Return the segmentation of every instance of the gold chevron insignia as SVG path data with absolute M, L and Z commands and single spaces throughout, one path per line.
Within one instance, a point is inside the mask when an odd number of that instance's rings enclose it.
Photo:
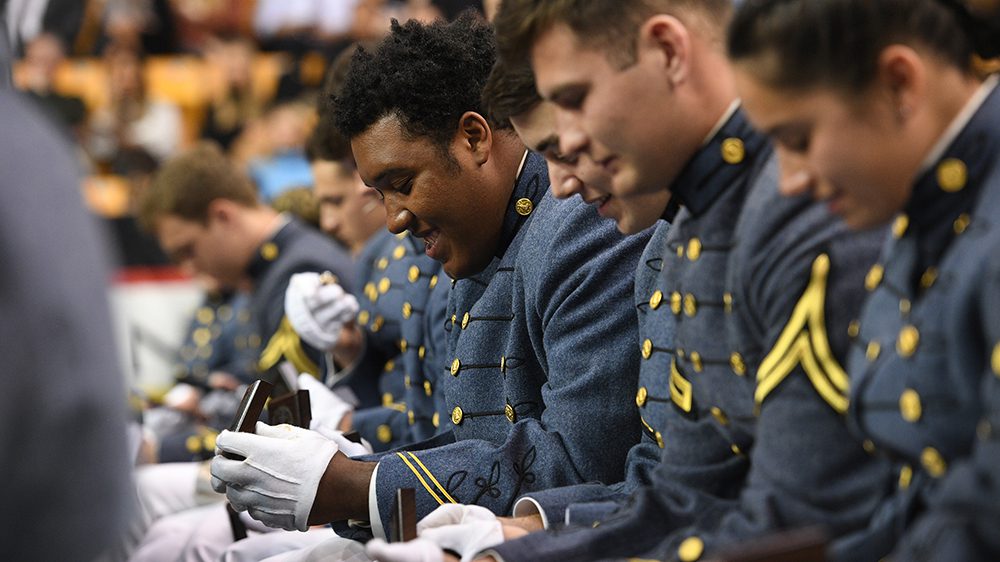
M 827 281 L 830 268 L 830 257 L 826 254 L 821 254 L 813 261 L 810 281 L 773 348 L 762 361 L 758 370 L 755 400 L 758 411 L 764 400 L 797 366 L 801 366 L 818 393 L 837 413 L 844 413 L 848 406 L 849 383 L 847 374 L 833 355 L 826 329 L 824 312 Z
M 309 373 L 316 377 L 320 375 L 319 367 L 308 357 L 303 348 L 300 338 L 285 316 L 281 322 L 278 329 L 271 338 L 262 352 L 257 366 L 262 372 L 271 368 L 284 358 L 291 362 L 299 373 Z

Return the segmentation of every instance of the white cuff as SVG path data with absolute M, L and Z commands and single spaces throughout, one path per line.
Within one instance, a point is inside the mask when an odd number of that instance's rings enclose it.
M 545 511 L 539 503 L 530 497 L 525 496 L 518 499 L 515 504 L 513 510 L 513 517 L 521 517 L 535 515 L 539 515 L 542 521 L 544 529 L 549 529 L 549 523 Z
M 379 511 L 377 488 L 377 474 L 380 463 L 378 463 L 372 473 L 369 486 L 369 493 L 368 497 L 369 505 L 369 515 L 371 527 L 371 531 L 374 537 L 388 541 L 387 536 L 383 527 Z

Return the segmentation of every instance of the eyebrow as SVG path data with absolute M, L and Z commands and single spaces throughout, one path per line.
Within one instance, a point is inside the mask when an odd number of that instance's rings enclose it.
M 558 149 L 559 139 L 558 135 L 553 133 L 541 140 L 536 146 L 534 150 L 539 153 L 543 153 L 551 147 L 554 146 Z
M 385 182 L 388 177 L 405 172 L 406 169 L 398 167 L 390 168 L 379 173 L 372 181 L 372 183 L 365 181 L 363 177 L 362 180 L 367 187 L 373 188 Z

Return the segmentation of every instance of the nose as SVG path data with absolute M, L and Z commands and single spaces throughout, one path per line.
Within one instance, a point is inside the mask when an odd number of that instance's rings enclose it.
M 414 215 L 404 207 L 390 203 L 388 197 L 386 200 L 386 225 L 388 230 L 394 234 L 399 234 L 407 230 L 415 220 Z
M 554 196 L 560 199 L 565 199 L 582 192 L 583 184 L 564 163 L 548 162 L 549 177 L 551 186 L 550 188 Z
M 815 182 L 815 178 L 807 166 L 803 156 L 794 154 L 780 148 L 776 149 L 780 168 L 779 185 L 779 192 L 785 197 L 794 197 L 811 192 Z
M 556 113 L 556 130 L 559 140 L 559 152 L 563 157 L 571 159 L 578 157 L 580 153 L 584 151 L 588 144 L 588 139 L 586 134 L 580 126 L 577 119 L 570 111 L 563 109 L 558 109 Z
M 321 207 L 320 212 L 320 228 L 327 234 L 331 236 L 336 236 L 340 226 L 340 222 L 336 213 L 332 210 Z

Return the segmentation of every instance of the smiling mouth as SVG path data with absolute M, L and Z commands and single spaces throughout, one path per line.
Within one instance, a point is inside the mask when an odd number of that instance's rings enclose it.
M 439 241 L 440 231 L 436 229 L 429 230 L 419 233 L 412 233 L 417 237 L 422 238 L 425 244 L 425 254 L 434 259 L 436 259 L 436 252 L 438 241 Z
M 588 200 L 584 201 L 589 205 L 593 205 L 599 208 L 603 206 L 612 196 L 609 194 L 602 197 Z

